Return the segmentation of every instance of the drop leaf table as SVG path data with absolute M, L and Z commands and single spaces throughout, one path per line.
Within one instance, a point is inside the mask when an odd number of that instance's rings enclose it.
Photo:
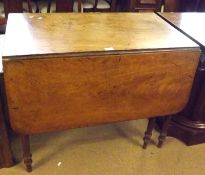
M 32 170 L 32 162 L 29 141 L 29 135 L 46 132 L 106 123 L 169 115 L 177 113 L 182 110 L 188 101 L 200 55 L 200 47 L 154 13 L 102 13 L 75 14 L 57 13 L 55 14 L 10 14 L 8 20 L 3 58 L 4 78 L 11 127 L 18 133 L 22 135 L 23 154 L 24 162 L 28 171 Z

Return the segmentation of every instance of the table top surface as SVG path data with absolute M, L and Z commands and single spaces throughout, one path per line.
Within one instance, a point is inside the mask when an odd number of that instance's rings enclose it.
M 205 47 L 205 22 L 204 24 L 205 18 L 205 13 L 158 13 L 173 25 L 184 32 L 192 38 L 195 42 L 204 47 Z
M 8 20 L 6 32 L 5 45 L 3 55 L 6 58 L 14 56 L 19 56 L 57 54 L 63 54 L 91 52 L 101 52 L 103 53 L 123 51 L 137 51 L 159 49 L 196 48 L 199 46 L 182 34 L 154 13 L 73 13 L 54 13 L 52 14 L 10 14 Z

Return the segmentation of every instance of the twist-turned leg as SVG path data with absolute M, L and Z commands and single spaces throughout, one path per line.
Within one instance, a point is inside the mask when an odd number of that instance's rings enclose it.
M 29 172 L 33 171 L 32 170 L 32 155 L 30 151 L 30 146 L 29 135 L 21 135 L 22 146 L 23 150 L 23 157 L 24 163 L 26 167 L 26 170 Z
M 158 143 L 158 147 L 161 148 L 166 138 L 167 134 L 168 127 L 171 119 L 171 116 L 167 116 L 169 117 L 166 117 L 164 122 L 162 126 L 162 129 L 159 137 L 158 138 L 159 142 Z
M 145 135 L 143 139 L 144 140 L 143 149 L 146 149 L 148 144 L 149 144 L 151 139 L 153 128 L 155 127 L 155 123 L 156 119 L 154 118 L 150 118 L 148 124 L 147 129 L 145 133 Z

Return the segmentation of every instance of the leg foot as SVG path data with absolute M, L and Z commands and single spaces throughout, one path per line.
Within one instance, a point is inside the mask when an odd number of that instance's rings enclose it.
M 158 138 L 159 142 L 158 143 L 158 148 L 161 148 L 165 140 L 167 135 L 167 130 L 169 125 L 170 119 L 171 121 L 171 116 L 167 117 L 166 117 L 164 122 L 162 128 L 160 135 Z
M 30 152 L 30 145 L 29 136 L 27 135 L 22 135 L 21 137 L 23 152 L 23 157 L 24 163 L 26 167 L 27 172 L 31 172 L 32 170 L 32 154 Z
M 151 138 L 153 129 L 155 125 L 155 120 L 157 119 L 153 118 L 150 118 L 148 124 L 147 129 L 145 133 L 145 135 L 143 139 L 144 140 L 143 149 L 146 149 L 148 144 L 150 143 Z

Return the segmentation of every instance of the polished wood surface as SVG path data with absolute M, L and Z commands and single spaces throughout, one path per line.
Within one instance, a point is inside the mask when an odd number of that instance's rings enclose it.
M 94 14 L 54 14 L 50 15 L 46 14 L 13 14 L 9 17 L 8 26 L 6 33 L 6 40 L 4 56 L 4 70 L 5 82 L 10 116 L 12 127 L 18 132 L 24 134 L 38 133 L 42 132 L 102 123 L 151 117 L 172 114 L 180 111 L 186 105 L 197 65 L 199 56 L 199 47 L 193 42 L 176 30 L 155 14 L 119 14 Z M 11 28 L 18 20 L 20 23 L 14 32 Z M 17 42 L 20 38 L 21 35 L 21 45 Z M 127 25 L 122 25 L 125 21 Z M 18 84 L 22 86 L 15 86 Z
M 29 140 L 29 135 L 38 133 L 105 123 L 153 117 L 174 114 L 182 110 L 188 101 L 200 54 L 199 46 L 179 32 L 155 14 L 95 14 L 83 14 L 18 14 L 9 16 L 3 57 L 4 79 L 11 126 L 17 132 L 22 134 L 23 158 L 28 171 L 32 170 Z M 19 25 L 12 31 L 18 21 Z
M 13 128 L 16 132 L 29 134 L 96 124 L 103 123 L 136 119 L 177 113 L 185 106 L 189 96 L 196 67 L 198 63 L 199 51 L 194 51 L 184 50 L 182 51 L 162 51 L 158 53 L 153 52 L 149 53 L 142 53 L 118 55 L 95 56 L 69 57 L 58 57 L 50 59 L 13 60 L 4 62 L 5 80 L 10 116 L 10 120 Z M 20 84 L 20 86 L 15 85 Z
M 205 15 L 204 13 L 161 13 L 160 16 L 169 23 L 177 29 L 186 35 L 201 46 L 202 54 L 201 52 L 200 60 L 193 85 L 192 92 L 188 103 L 184 110 L 179 114 L 174 116 L 171 124 L 169 125 L 171 126 L 168 132 L 169 135 L 176 137 L 182 140 L 188 145 L 192 145 L 201 143 L 205 143 L 205 61 L 204 63 L 205 57 L 205 35 L 204 37 L 205 26 L 203 22 Z
M 176 27 L 188 35 L 195 41 L 200 45 L 205 47 L 205 27 L 205 23 L 203 22 L 205 18 L 205 13 L 161 13 L 159 14 Z
M 187 121 L 188 125 L 193 125 L 193 127 L 205 128 L 205 107 L 204 109 L 205 103 L 205 89 L 204 85 L 205 79 L 205 61 L 204 63 L 205 57 L 205 35 L 204 37 L 205 26 L 203 22 L 201 21 L 205 18 L 205 13 L 176 13 L 172 14 L 164 13 L 159 15 L 163 16 L 162 17 L 172 25 L 189 37 L 194 41 L 200 45 L 201 47 L 202 52 L 196 78 L 195 79 L 195 83 L 193 87 L 192 93 L 192 97 L 189 104 L 186 109 L 186 114 L 191 121 Z M 194 123 L 192 122 L 195 121 Z
M 69 53 L 92 52 L 101 52 L 106 54 L 107 50 L 118 51 L 142 50 L 147 49 L 166 49 L 175 48 L 198 47 L 192 41 L 183 35 L 154 14 L 150 13 L 143 14 L 139 13 L 106 13 L 72 14 L 68 14 L 65 13 L 61 14 L 10 14 L 7 26 L 4 56 L 12 56 L 35 55 Z M 18 44 L 20 40 L 22 44 Z

